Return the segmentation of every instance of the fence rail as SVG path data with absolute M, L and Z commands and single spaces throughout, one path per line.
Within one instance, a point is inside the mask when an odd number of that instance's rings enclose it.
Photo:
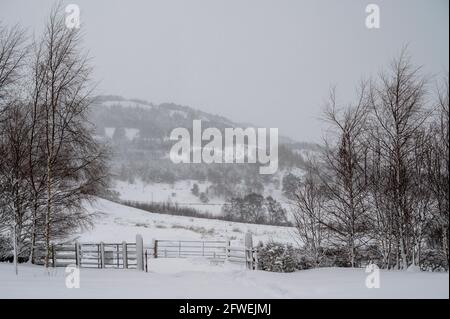
M 51 267 L 62 267 L 73 264 L 80 267 L 91 268 L 136 268 L 137 253 L 136 248 L 136 243 L 84 243 L 62 244 L 55 244 L 51 246 L 48 263 Z M 46 250 L 42 247 L 38 247 L 35 256 L 34 263 L 40 265 L 45 264 Z
M 152 256 L 156 258 L 173 258 L 196 257 L 194 256 L 202 257 L 221 258 L 226 255 L 226 249 L 227 241 L 195 241 L 191 240 L 187 241 L 171 240 L 153 240 L 152 245 L 153 252 Z
M 145 268 L 148 269 L 149 258 L 185 258 L 200 257 L 207 258 L 218 261 L 223 261 L 227 260 L 234 263 L 243 263 L 250 269 L 257 269 L 257 249 L 250 246 L 246 247 L 231 246 L 229 241 L 205 241 L 183 240 L 153 240 L 151 247 L 145 247 Z

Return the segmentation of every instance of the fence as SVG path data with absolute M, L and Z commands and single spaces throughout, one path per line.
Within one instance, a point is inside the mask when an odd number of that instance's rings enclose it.
M 136 243 L 85 243 L 63 244 L 56 244 L 51 246 L 49 257 L 49 265 L 53 267 L 64 267 L 68 265 L 73 265 L 86 268 L 137 268 L 137 256 Z M 45 264 L 45 249 L 41 247 L 37 249 L 34 263 L 40 265 Z
M 246 235 L 245 247 L 231 246 L 229 241 L 224 240 L 218 241 L 170 240 L 153 240 L 151 246 L 144 246 L 142 237 L 137 234 L 135 243 L 129 243 L 125 242 L 119 243 L 74 243 L 56 244 L 51 246 L 49 257 L 49 265 L 53 267 L 64 267 L 68 265 L 74 265 L 85 268 L 112 268 L 148 270 L 149 266 L 149 259 L 154 258 L 178 258 L 199 257 L 212 259 L 218 261 L 223 261 L 228 260 L 229 262 L 245 264 L 247 269 L 257 269 L 257 249 L 252 247 L 251 235 Z M 40 265 L 44 265 L 46 252 L 44 248 L 41 247 L 37 249 L 34 263 Z
M 208 241 L 178 240 L 153 240 L 151 246 L 145 248 L 145 268 L 148 270 L 149 258 L 179 258 L 198 257 L 209 258 L 218 261 L 223 261 L 227 260 L 234 263 L 244 263 L 248 269 L 257 269 L 257 250 L 248 244 L 245 247 L 231 246 L 229 241 Z
M 257 249 L 252 247 L 246 248 L 248 247 L 231 247 L 231 246 L 227 248 L 227 260 L 230 262 L 237 263 L 241 263 L 245 264 L 247 269 L 257 269 L 258 262 L 257 257 Z
M 153 240 L 151 249 L 152 251 L 151 255 L 155 258 L 174 258 L 197 257 L 202 257 L 218 259 L 224 259 L 226 256 L 226 251 L 227 241 L 205 241 L 183 240 L 185 241 L 177 240 Z

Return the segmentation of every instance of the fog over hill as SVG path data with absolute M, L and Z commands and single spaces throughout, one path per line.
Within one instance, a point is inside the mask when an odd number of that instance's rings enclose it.
M 95 97 L 93 105 L 94 122 L 99 129 L 99 134 L 104 128 L 115 127 L 125 127 L 130 128 L 134 127 L 140 130 L 142 137 L 153 137 L 162 138 L 168 135 L 173 128 L 180 127 L 192 128 L 192 120 L 201 120 L 209 127 L 215 127 L 221 129 L 228 127 L 262 127 L 252 123 L 247 123 L 231 120 L 223 116 L 202 111 L 189 106 L 180 105 L 172 103 L 166 103 L 156 104 L 146 101 L 138 99 L 128 99 L 121 96 L 111 95 L 103 95 Z M 279 139 L 280 144 L 291 144 L 294 148 L 305 149 L 317 149 L 318 145 L 316 143 L 300 142 L 286 136 L 280 136 Z M 124 109 L 127 115 L 123 114 Z
M 279 137 L 279 169 L 274 175 L 261 175 L 258 170 L 259 164 L 189 164 L 185 163 L 175 164 L 169 159 L 169 151 L 176 142 L 169 139 L 172 129 L 180 127 L 185 128 L 192 132 L 193 120 L 202 120 L 202 130 L 209 127 L 219 129 L 222 133 L 225 128 L 237 128 L 258 127 L 251 124 L 234 121 L 222 116 L 201 111 L 191 107 L 168 103 L 156 104 L 146 101 L 109 95 L 96 97 L 92 106 L 92 121 L 96 128 L 97 137 L 110 145 L 113 153 L 111 164 L 114 181 L 123 183 L 116 188 L 122 200 L 132 200 L 124 184 L 142 183 L 142 196 L 138 197 L 144 201 L 172 201 L 179 204 L 181 198 L 189 198 L 189 203 L 196 202 L 204 204 L 215 202 L 222 203 L 226 200 L 238 196 L 243 197 L 252 193 L 273 196 L 282 202 L 286 199 L 281 196 L 283 185 L 283 179 L 289 175 L 302 175 L 306 160 L 311 155 L 317 154 L 321 146 L 315 143 L 299 142 L 284 136 Z M 166 194 L 167 185 L 173 185 L 173 194 L 180 193 L 180 189 L 176 190 L 174 186 L 183 181 L 187 182 L 178 198 L 162 197 L 156 193 Z M 202 207 L 202 211 L 217 214 L 221 209 L 211 205 Z M 195 197 L 190 193 L 194 184 L 201 184 L 200 191 Z M 147 184 L 152 184 L 152 194 L 146 194 L 144 190 Z M 160 186 L 161 192 L 157 191 Z

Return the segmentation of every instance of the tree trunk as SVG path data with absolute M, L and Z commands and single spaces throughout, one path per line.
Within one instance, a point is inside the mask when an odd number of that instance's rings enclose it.
M 18 261 L 17 242 L 17 224 L 16 217 L 14 217 L 13 232 L 13 248 L 14 260 L 14 264 L 15 274 L 18 275 Z
M 51 205 L 51 190 L 51 184 L 52 180 L 51 173 L 51 164 L 50 159 L 50 155 L 47 161 L 47 205 L 45 221 L 45 245 L 46 249 L 45 260 L 45 267 L 48 268 L 49 266 L 49 260 L 51 251 L 50 242 L 50 227 Z
M 32 222 L 31 239 L 30 257 L 29 258 L 30 261 L 33 265 L 35 262 L 36 242 L 37 222 L 37 212 L 38 206 L 36 198 L 36 194 L 35 196 L 33 206 Z

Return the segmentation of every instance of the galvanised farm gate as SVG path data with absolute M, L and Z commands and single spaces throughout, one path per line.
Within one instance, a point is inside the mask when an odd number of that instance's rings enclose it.
M 182 258 L 199 257 L 211 259 L 217 261 L 226 261 L 245 264 L 247 269 L 256 269 L 257 265 L 257 257 L 256 248 L 252 248 L 252 243 L 251 234 L 247 234 L 245 240 L 245 246 L 232 246 L 228 240 L 159 240 L 153 239 L 151 245 L 144 246 L 142 236 L 136 235 L 136 242 L 132 243 L 123 242 L 121 243 L 82 243 L 80 242 L 55 244 L 51 246 L 49 257 L 49 264 L 53 267 L 63 267 L 71 265 L 86 268 L 108 268 L 148 270 L 151 258 Z M 36 251 L 35 264 L 43 265 L 45 261 L 45 249 L 41 248 Z

